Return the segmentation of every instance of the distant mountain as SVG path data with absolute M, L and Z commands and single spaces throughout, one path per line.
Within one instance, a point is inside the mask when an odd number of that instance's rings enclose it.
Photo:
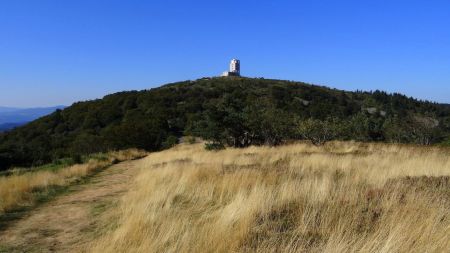
M 450 138 L 450 108 L 441 104 L 419 100 L 395 93 L 391 94 L 381 91 L 365 92 L 361 91 L 351 92 L 299 82 L 266 79 L 229 77 L 230 78 L 206 78 L 169 84 L 149 90 L 124 92 L 108 95 L 101 99 L 75 103 L 69 107 L 46 116 L 0 135 L 0 170 L 13 166 L 23 166 L 43 164 L 58 158 L 71 156 L 76 157 L 86 154 L 134 147 L 149 150 L 158 150 L 170 147 L 183 135 L 200 136 L 213 144 L 239 146 L 268 144 L 273 145 L 296 139 L 328 139 L 411 143 L 424 144 L 442 143 Z
M 4 107 L 0 107 L 0 131 L 8 130 L 18 126 L 23 125 L 29 122 L 54 112 L 58 109 L 64 109 L 66 106 L 56 106 L 52 107 L 32 108 L 22 108 Z
M 8 112 L 17 111 L 15 110 L 20 110 L 20 108 L 6 107 L 0 106 L 0 113 Z
M 15 128 L 26 124 L 28 122 L 20 122 L 18 123 L 6 123 L 0 124 L 0 132 L 2 132 L 10 130 Z

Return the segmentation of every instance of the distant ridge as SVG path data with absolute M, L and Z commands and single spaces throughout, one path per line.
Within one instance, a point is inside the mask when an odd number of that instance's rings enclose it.
M 28 122 L 20 122 L 18 123 L 6 123 L 0 124 L 0 132 L 2 132 L 14 129 L 15 128 L 26 124 Z
M 20 108 L 8 107 L 0 106 L 0 113 L 10 112 L 20 110 Z
M 52 113 L 58 109 L 63 109 L 67 107 L 60 105 L 58 106 L 48 107 L 26 108 L 0 107 L 0 131 L 3 131 L 11 129 L 15 127 L 20 126 L 44 116 Z

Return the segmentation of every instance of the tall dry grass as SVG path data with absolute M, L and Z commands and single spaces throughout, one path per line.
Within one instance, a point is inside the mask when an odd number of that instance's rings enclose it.
M 334 142 L 320 148 L 307 144 L 296 144 L 273 148 L 265 147 L 255 147 L 208 152 L 203 149 L 203 145 L 180 145 L 170 150 L 152 154 L 142 161 L 142 170 L 137 178 L 134 189 L 124 196 L 120 207 L 116 211 L 119 219 L 117 228 L 105 234 L 92 244 L 88 251 L 102 252 L 450 252 L 450 158 L 448 149 L 393 145 Z
M 65 186 L 70 184 L 75 181 L 87 176 L 114 163 L 137 158 L 145 156 L 145 152 L 133 149 L 121 151 L 112 152 L 102 155 L 95 156 L 83 164 L 79 164 L 60 169 L 56 171 L 39 170 L 31 172 L 19 173 L 6 176 L 0 177 L 0 215 L 11 210 L 21 207 L 33 205 L 37 195 L 45 195 L 46 191 L 52 187 L 59 186 Z

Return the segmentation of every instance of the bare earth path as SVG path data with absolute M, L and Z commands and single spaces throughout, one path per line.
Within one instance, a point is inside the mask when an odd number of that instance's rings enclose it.
M 12 224 L 5 230 L 0 233 L 0 252 L 77 252 L 81 251 L 104 225 L 99 217 L 107 210 L 117 204 L 121 197 L 131 186 L 131 181 L 138 171 L 138 165 L 141 160 L 133 160 L 120 163 L 112 166 L 95 175 L 85 184 L 71 186 L 68 193 L 61 196 L 31 211 L 26 216 Z

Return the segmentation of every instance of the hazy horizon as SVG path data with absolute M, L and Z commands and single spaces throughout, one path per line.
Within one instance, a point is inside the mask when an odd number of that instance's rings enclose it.
M 74 102 L 100 98 L 113 92 L 148 89 L 173 82 L 218 75 L 227 68 L 230 59 L 239 58 L 242 63 L 242 74 L 246 76 L 299 81 L 346 90 L 381 90 L 401 93 L 418 99 L 450 104 L 450 95 L 448 67 L 450 63 L 450 30 L 448 30 L 450 2 L 444 1 L 425 2 L 404 0 L 386 3 L 363 3 L 359 1 L 284 1 L 280 2 L 252 1 L 237 4 L 227 1 L 205 1 L 183 2 L 170 0 L 162 2 L 133 1 L 132 3 L 123 1 L 43 1 L 3 1 L 0 5 L 0 32 L 3 36 L 0 42 L 0 106 L 28 108 L 61 105 L 70 105 Z

